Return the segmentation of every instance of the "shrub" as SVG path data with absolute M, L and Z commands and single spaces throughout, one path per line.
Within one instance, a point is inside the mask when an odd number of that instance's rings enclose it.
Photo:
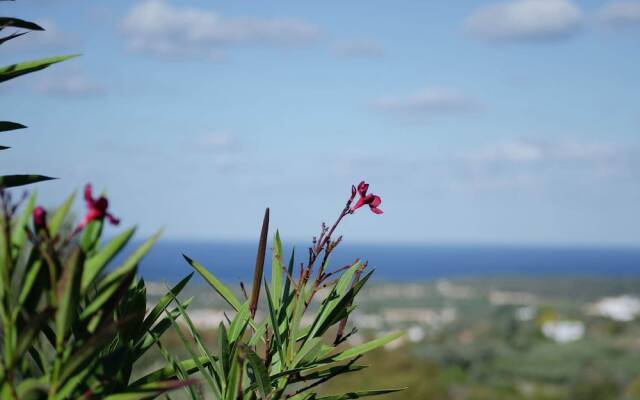
M 194 372 L 196 360 L 188 360 L 178 365 L 169 365 L 132 383 L 132 371 L 137 361 L 171 325 L 171 318 L 178 317 L 179 309 L 168 310 L 167 306 L 186 284 L 189 276 L 179 283 L 153 307 L 145 317 L 146 293 L 144 280 L 136 278 L 137 265 L 158 238 L 157 233 L 133 251 L 120 265 L 108 272 L 107 268 L 130 240 L 136 228 L 127 229 L 103 245 L 100 245 L 103 223 L 110 215 L 105 207 L 101 212 L 97 205 L 107 204 L 105 197 L 92 199 L 89 185 L 84 193 L 89 207 L 86 218 L 74 229 L 64 232 L 63 223 L 73 203 L 73 195 L 48 218 L 45 209 L 35 206 L 35 195 L 29 198 L 20 215 L 16 214 L 19 204 L 12 204 L 5 191 L 0 191 L 2 210 L 0 218 L 0 320 L 1 324 L 0 399 L 148 399 L 165 391 L 192 382 L 178 379 L 176 371 Z
M 205 358 L 210 364 L 197 366 L 209 391 L 218 399 L 320 399 L 331 400 L 359 398 L 390 393 L 400 389 L 390 389 L 355 391 L 332 396 L 320 396 L 315 390 L 322 384 L 338 376 L 362 370 L 367 367 L 358 363 L 363 354 L 400 337 L 403 333 L 394 333 L 351 348 L 343 345 L 357 329 L 346 331 L 348 315 L 356 308 L 354 300 L 373 272 L 367 270 L 367 262 L 357 260 L 349 265 L 329 271 L 330 256 L 342 240 L 332 236 L 342 220 L 364 205 L 368 205 L 374 213 L 380 214 L 380 197 L 367 193 L 368 185 L 363 182 L 356 188 L 352 186 L 352 194 L 334 225 L 329 228 L 323 224 L 319 236 L 314 238 L 305 263 L 301 263 L 297 273 L 294 251 L 285 265 L 280 235 L 276 232 L 273 241 L 270 284 L 263 277 L 270 211 L 266 210 L 261 232 L 252 289 L 249 295 L 243 288 L 244 298 L 239 298 L 202 265 L 185 255 L 186 260 L 236 312 L 227 324 L 221 323 L 218 329 L 218 354 L 214 355 L 207 346 L 178 299 L 173 298 L 187 324 L 188 333 L 184 333 L 178 325 L 174 325 L 194 360 Z M 262 299 L 263 318 L 257 318 L 258 300 Z M 302 322 L 305 314 L 310 314 L 312 322 L 309 326 Z M 186 388 L 194 399 L 199 396 L 192 388 Z M 316 310 L 310 306 L 314 299 L 320 303 Z M 360 199 L 352 205 L 358 191 Z

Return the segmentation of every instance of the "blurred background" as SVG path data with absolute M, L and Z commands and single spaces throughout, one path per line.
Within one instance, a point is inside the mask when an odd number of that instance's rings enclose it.
M 398 399 L 640 399 L 640 151 L 640 0 L 594 0 L 422 1 L 226 2 L 206 0 L 153 0 L 104 2 L 23 0 L 1 3 L 3 13 L 32 20 L 47 28 L 2 45 L 4 64 L 43 56 L 82 52 L 82 57 L 2 86 L 1 107 L 30 128 L 25 134 L 8 135 L 0 166 L 6 173 L 42 173 L 62 179 L 36 185 L 41 198 L 54 205 L 89 181 L 109 194 L 112 212 L 127 225 L 138 224 L 140 239 L 164 226 L 164 238 L 142 266 L 143 276 L 161 287 L 189 272 L 179 253 L 188 253 L 230 282 L 249 279 L 263 208 L 271 207 L 272 233 L 278 227 L 287 249 L 304 250 L 322 222 L 332 223 L 350 193 L 350 185 L 365 179 L 382 199 L 383 216 L 362 209 L 341 224 L 344 244 L 336 254 L 336 266 L 362 256 L 378 269 L 374 284 L 366 294 L 355 322 L 361 329 L 352 341 L 398 329 L 408 329 L 406 340 L 373 356 L 376 367 L 369 375 L 351 378 L 362 386 L 411 385 Z M 203 327 L 217 327 L 223 306 L 204 295 L 197 305 Z

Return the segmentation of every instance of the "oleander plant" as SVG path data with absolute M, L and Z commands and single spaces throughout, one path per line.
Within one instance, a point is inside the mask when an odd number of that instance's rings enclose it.
M 175 298 L 175 303 L 188 329 L 183 333 L 179 324 L 174 325 L 193 360 L 207 359 L 208 365 L 197 365 L 204 384 L 215 399 L 253 399 L 332 400 L 351 399 L 388 394 L 402 389 L 383 389 L 352 391 L 334 395 L 319 395 L 316 389 L 324 383 L 341 375 L 356 372 L 367 368 L 359 362 L 363 355 L 400 337 L 402 332 L 395 333 L 352 347 L 346 346 L 347 339 L 356 332 L 356 328 L 347 329 L 349 316 L 356 307 L 355 298 L 374 272 L 367 269 L 367 262 L 356 260 L 348 265 L 330 269 L 330 257 L 342 240 L 341 236 L 333 236 L 341 221 L 366 205 L 376 214 L 382 214 L 380 197 L 367 193 L 369 185 L 363 181 L 356 187 L 352 187 L 351 195 L 331 228 L 323 224 L 319 235 L 313 238 L 304 262 L 297 264 L 294 250 L 286 263 L 279 233 L 275 233 L 272 249 L 270 282 L 263 277 L 269 220 L 269 209 L 265 213 L 258 249 L 252 287 L 249 294 L 241 283 L 243 297 L 239 298 L 208 270 L 196 261 L 185 255 L 185 259 L 236 313 L 218 327 L 218 354 L 212 354 L 185 309 L 185 305 Z M 192 399 L 198 398 L 198 393 L 191 387 L 185 387 Z M 262 310 L 263 318 L 258 318 L 257 310 Z M 360 198 L 354 203 L 357 193 Z
M 49 215 L 43 207 L 37 206 L 35 195 L 14 204 L 6 189 L 0 192 L 1 211 L 0 232 L 0 318 L 1 322 L 0 399 L 146 399 L 191 382 L 178 376 L 176 367 L 170 365 L 134 381 L 131 376 L 136 363 L 171 325 L 172 317 L 178 317 L 179 309 L 166 309 L 187 282 L 188 278 L 179 283 L 147 313 L 145 282 L 136 276 L 137 266 L 157 239 L 155 235 L 139 246 L 127 258 L 120 254 L 133 236 L 135 228 L 130 228 L 104 243 L 100 243 L 104 221 L 119 222 L 107 210 L 107 197 L 93 198 L 90 184 L 83 191 L 88 210 L 86 215 L 75 228 L 65 222 L 73 201 L 73 195 Z M 194 372 L 197 360 L 186 360 L 180 366 L 181 371 Z M 119 256 L 124 260 L 113 268 L 109 266 Z
M 138 274 L 138 266 L 160 236 L 160 232 L 135 247 L 132 242 L 135 227 L 128 228 L 107 240 L 103 235 L 104 224 L 118 225 L 120 221 L 111 213 L 106 195 L 95 196 L 91 185 L 86 185 L 82 194 L 87 211 L 77 224 L 71 216 L 75 195 L 71 195 L 60 206 L 48 209 L 39 205 L 35 193 L 16 194 L 17 187 L 52 179 L 48 176 L 35 174 L 0 175 L 0 400 L 78 399 L 138 400 L 158 397 L 231 400 L 254 399 L 329 400 L 352 399 L 392 393 L 402 389 L 355 390 L 333 395 L 320 394 L 322 385 L 336 377 L 365 369 L 361 356 L 402 336 L 396 333 L 351 347 L 348 339 L 357 331 L 349 322 L 349 316 L 357 306 L 356 297 L 373 273 L 366 261 L 357 260 L 345 266 L 330 267 L 330 256 L 342 241 L 335 231 L 342 221 L 366 205 L 374 214 L 382 214 L 380 197 L 369 193 L 365 181 L 351 188 L 351 194 L 332 227 L 323 224 L 301 263 L 293 251 L 286 262 L 278 231 L 272 239 L 271 274 L 263 274 L 269 233 L 269 209 L 265 214 L 259 240 L 253 282 L 248 292 L 241 282 L 241 293 L 232 291 L 196 260 L 183 256 L 194 271 L 164 293 L 155 304 L 148 304 L 145 282 Z M 187 312 L 192 299 L 182 300 L 179 296 L 196 271 L 229 305 L 231 312 L 217 330 L 217 346 L 212 349 Z M 0 68 L 0 83 L 41 70 L 77 55 L 69 55 L 14 64 Z M 0 17 L 0 32 L 12 31 L 0 38 L 0 44 L 44 29 L 36 23 L 16 18 Z M 168 335 L 178 337 L 185 357 L 178 356 L 162 342 Z M 153 350 L 162 357 L 162 364 L 149 371 L 144 359 Z M 0 121 L 0 133 L 26 128 L 18 122 Z

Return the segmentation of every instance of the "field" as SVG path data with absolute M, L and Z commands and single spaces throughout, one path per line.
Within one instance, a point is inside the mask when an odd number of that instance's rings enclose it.
M 406 391 L 387 398 L 406 399 L 559 399 L 640 399 L 640 321 L 635 319 L 640 312 L 640 279 L 577 278 L 497 278 L 493 279 L 466 279 L 407 284 L 381 283 L 373 285 L 362 294 L 358 310 L 351 321 L 359 330 L 349 339 L 352 345 L 394 330 L 406 330 L 405 338 L 374 353 L 361 361 L 373 367 L 323 386 L 323 392 L 330 393 L 346 388 L 409 387 Z M 192 317 L 208 336 L 211 346 L 215 347 L 215 327 L 228 311 L 210 289 L 195 285 L 186 296 L 195 296 L 191 309 Z M 172 349 L 180 347 L 178 339 L 172 333 L 163 340 Z

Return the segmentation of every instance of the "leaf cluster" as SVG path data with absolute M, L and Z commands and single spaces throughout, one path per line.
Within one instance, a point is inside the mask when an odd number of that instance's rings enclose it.
M 286 265 L 283 261 L 283 251 L 280 236 L 277 231 L 273 240 L 270 283 L 262 277 L 260 253 L 259 249 L 256 274 L 264 293 L 262 305 L 263 315 L 252 313 L 252 304 L 256 296 L 239 298 L 212 273 L 196 261 L 184 255 L 186 261 L 235 312 L 226 323 L 221 323 L 218 329 L 218 354 L 212 354 L 178 298 L 173 298 L 186 323 L 187 333 L 183 333 L 181 326 L 174 324 L 193 359 L 207 359 L 208 365 L 200 364 L 198 368 L 210 393 L 218 400 L 255 399 L 328 400 L 351 399 L 391 393 L 401 389 L 353 391 L 333 396 L 319 396 L 316 390 L 318 386 L 341 375 L 357 372 L 368 367 L 357 362 L 361 356 L 402 336 L 402 332 L 395 333 L 352 347 L 343 345 L 350 334 L 343 336 L 341 327 L 355 308 L 354 300 L 373 272 L 364 273 L 367 264 L 359 261 L 330 273 L 336 279 L 323 285 L 319 291 L 318 280 L 309 282 L 310 271 L 302 266 L 298 275 L 294 274 L 295 250 Z M 266 230 L 263 223 L 260 249 L 266 241 Z M 185 388 L 194 400 L 200 396 L 191 388 Z M 328 270 L 329 259 L 325 257 L 321 270 Z M 314 294 L 318 307 L 309 307 Z
M 180 309 L 168 308 L 174 297 L 184 288 L 191 276 L 186 277 L 174 287 L 147 313 L 146 282 L 136 277 L 138 264 L 159 237 L 159 233 L 144 242 L 126 257 L 117 257 L 131 240 L 136 228 L 128 229 L 101 245 L 102 221 L 92 221 L 77 239 L 70 240 L 63 230 L 63 223 L 71 208 L 73 196 L 69 197 L 49 218 L 46 229 L 31 230 L 29 221 L 37 199 L 32 194 L 19 216 L 11 214 L 13 207 L 3 207 L 0 230 L 0 399 L 87 399 L 132 400 L 152 398 L 168 390 L 190 383 L 186 375 L 195 371 L 194 360 L 167 366 L 133 382 L 131 373 L 137 361 L 152 347 L 158 345 L 158 339 L 172 324 L 172 320 L 189 305 L 187 301 Z M 114 265 L 116 259 L 123 259 L 121 263 Z

